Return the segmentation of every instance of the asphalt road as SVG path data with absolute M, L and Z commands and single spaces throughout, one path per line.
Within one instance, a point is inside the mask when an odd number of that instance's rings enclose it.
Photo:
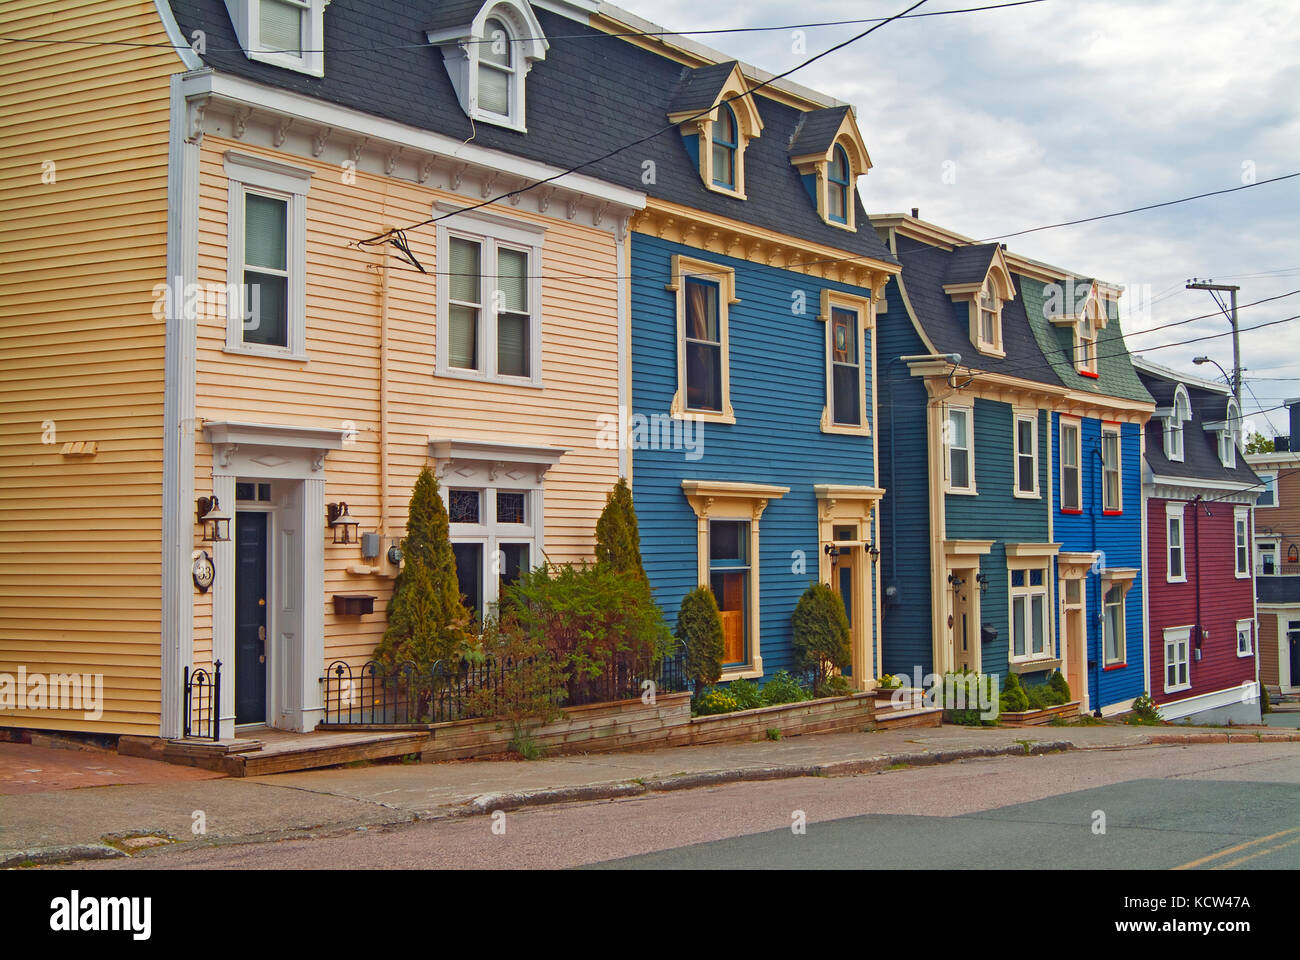
M 591 866 L 618 868 L 1044 868 L 1300 868 L 1300 752 L 1294 744 L 1231 744 L 1083 751 L 1037 757 L 988 759 L 845 778 L 811 778 L 738 784 L 618 800 L 525 809 L 497 815 L 428 822 L 298 840 L 169 851 L 93 864 L 94 869 L 335 868 L 545 868 Z M 800 810 L 807 831 L 791 831 Z M 1105 816 L 1105 833 L 1094 832 L 1099 812 Z

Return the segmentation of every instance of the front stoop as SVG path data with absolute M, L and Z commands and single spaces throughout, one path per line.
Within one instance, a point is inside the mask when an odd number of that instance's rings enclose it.
M 233 777 L 245 777 L 317 768 L 359 761 L 403 756 L 420 752 L 427 739 L 427 732 L 315 732 L 295 734 L 267 731 L 261 739 L 243 738 L 216 741 L 189 739 L 177 740 L 124 736 L 119 739 L 118 752 L 123 755 L 140 757 L 221 772 Z

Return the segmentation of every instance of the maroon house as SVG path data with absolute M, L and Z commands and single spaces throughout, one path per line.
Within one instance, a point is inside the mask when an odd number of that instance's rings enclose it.
M 1241 453 L 1242 421 L 1240 407 L 1227 388 L 1134 358 L 1134 367 L 1158 405 L 1145 429 L 1144 494 L 1147 536 L 1146 564 L 1151 695 L 1165 719 L 1225 723 L 1259 723 L 1252 507 L 1263 487 Z

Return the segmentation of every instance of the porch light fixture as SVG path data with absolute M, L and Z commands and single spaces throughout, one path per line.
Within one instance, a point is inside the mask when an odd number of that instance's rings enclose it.
M 975 578 L 980 590 L 981 594 L 983 594 L 987 592 L 989 580 L 987 576 L 982 573 L 976 573 Z
M 876 564 L 880 556 L 881 551 L 877 547 L 874 541 L 866 546 L 867 551 L 870 555 L 873 566 Z
M 333 543 L 338 544 L 350 544 L 356 542 L 356 533 L 359 523 L 351 516 L 346 502 L 341 502 L 327 504 L 327 522 L 333 533 Z
M 231 516 L 220 508 L 217 496 L 199 497 L 196 502 L 196 513 L 197 521 L 204 526 L 203 540 L 210 542 L 226 542 L 230 540 L 230 532 L 229 527 Z
M 955 590 L 958 589 L 965 584 L 965 580 L 952 573 L 948 573 L 948 581 Z

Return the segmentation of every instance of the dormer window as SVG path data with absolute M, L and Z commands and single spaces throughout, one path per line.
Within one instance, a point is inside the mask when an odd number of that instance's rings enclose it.
M 834 150 L 833 158 L 828 174 L 828 217 L 838 223 L 847 223 L 850 200 L 851 170 L 846 152 L 842 147 L 837 145 Z
M 1167 459 L 1174 462 L 1185 462 L 1184 423 L 1192 419 L 1190 402 L 1186 389 L 1182 384 L 1178 384 L 1169 413 L 1164 422 L 1164 448 Z
M 968 311 L 968 331 L 971 342 L 980 354 L 997 357 L 1005 357 L 1003 338 L 1003 305 L 1015 298 L 1015 289 L 1001 248 L 995 243 L 962 248 L 952 253 L 942 290 L 956 302 L 965 305 Z
M 512 59 L 512 39 L 505 25 L 499 19 L 489 18 L 485 22 L 483 47 L 479 56 L 478 103 L 481 110 L 509 118 L 515 78 Z
M 1219 457 L 1223 467 L 1231 469 L 1236 467 L 1236 448 L 1240 431 L 1241 413 L 1235 399 L 1229 398 L 1227 404 L 1224 421 L 1219 426 L 1218 435 Z
M 763 124 L 753 97 L 748 95 L 748 82 L 735 61 L 687 69 L 673 95 L 667 116 L 669 121 L 679 125 L 685 148 L 698 168 L 702 182 L 708 189 L 743 199 L 745 195 L 744 157 L 749 142 L 761 135 Z
M 226 6 L 240 44 L 249 59 L 319 77 L 324 75 L 323 34 L 323 18 L 327 0 L 226 0 Z
M 729 105 L 724 104 L 719 107 L 718 113 L 719 119 L 712 124 L 712 175 L 714 184 L 732 190 L 736 189 L 736 160 L 739 143 L 739 130 L 735 114 Z
M 856 207 L 854 191 L 857 177 L 865 174 L 872 165 L 851 109 L 843 106 L 806 112 L 799 123 L 789 149 L 791 162 L 801 174 L 804 186 L 820 217 L 829 225 L 855 231 Z
M 1076 369 L 1081 373 L 1097 374 L 1097 324 L 1095 315 L 1089 313 L 1079 320 L 1077 331 L 1076 358 Z M 1091 311 L 1092 301 L 1088 307 Z
M 487 0 L 468 23 L 464 21 L 465 7 L 450 4 L 442 19 L 426 31 L 427 41 L 439 47 L 460 106 L 470 119 L 525 132 L 525 80 L 534 63 L 545 58 L 549 45 L 528 0 Z

